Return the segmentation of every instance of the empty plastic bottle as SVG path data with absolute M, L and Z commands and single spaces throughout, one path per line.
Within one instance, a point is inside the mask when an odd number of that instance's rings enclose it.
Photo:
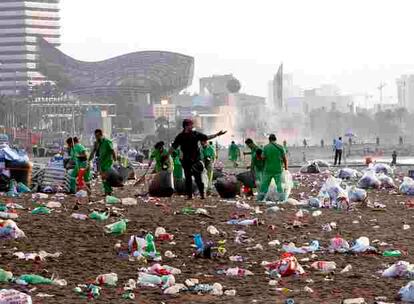
M 46 207 L 41 206 L 36 208 L 31 211 L 31 214 L 50 214 L 51 212 L 51 210 L 50 209 Z
M 203 251 L 204 247 L 204 244 L 201 234 L 195 234 L 194 237 L 194 242 L 196 246 L 197 251 Z
M 384 257 L 400 257 L 402 255 L 401 251 L 397 250 L 394 250 L 390 251 L 384 251 L 383 254 Z
M 317 261 L 312 264 L 311 267 L 322 272 L 331 272 L 335 270 L 336 268 L 336 264 L 335 262 L 325 261 Z
M 99 221 L 103 221 L 108 219 L 109 217 L 109 213 L 107 212 L 101 212 L 93 211 L 89 216 L 90 219 L 94 219 Z
M 121 234 L 125 232 L 127 228 L 127 220 L 121 220 L 119 221 L 109 225 L 105 226 L 106 230 L 107 233 L 116 234 L 120 235 Z
M 106 274 L 100 275 L 97 277 L 95 282 L 100 285 L 116 286 L 117 285 L 118 277 L 116 273 L 108 273 L 110 274 Z
M 51 285 L 53 284 L 53 280 L 37 275 L 31 274 L 23 274 L 25 275 L 21 275 L 18 279 L 18 283 L 19 282 L 23 284 L 30 284 L 34 285 L 39 284 Z

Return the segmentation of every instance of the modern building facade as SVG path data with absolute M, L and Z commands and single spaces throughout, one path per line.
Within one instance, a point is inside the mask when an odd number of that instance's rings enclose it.
M 46 80 L 45 76 L 38 71 L 37 59 L 39 52 L 37 45 L 39 36 L 43 38 L 53 46 L 60 46 L 60 31 L 59 0 L 0 0 L 0 94 L 5 95 L 17 95 L 27 90 L 30 84 L 39 84 Z
M 401 77 L 396 80 L 397 87 L 398 103 L 399 107 L 402 107 L 407 109 L 408 111 L 413 112 L 414 110 L 414 75 L 401 75 Z

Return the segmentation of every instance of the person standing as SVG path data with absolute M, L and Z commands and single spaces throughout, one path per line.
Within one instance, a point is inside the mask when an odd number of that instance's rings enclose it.
M 230 146 L 229 147 L 229 160 L 234 163 L 233 164 L 235 168 L 238 167 L 238 161 L 240 157 L 240 150 L 238 146 L 236 145 L 234 141 L 232 141 Z
M 256 186 L 259 190 L 263 179 L 263 175 L 264 167 L 265 163 L 263 155 L 263 151 L 261 148 L 257 148 L 254 155 L 252 155 L 252 167 L 254 171 L 254 175 L 256 184 Z
M 265 197 L 269 189 L 270 184 L 273 178 L 274 179 L 277 187 L 277 190 L 280 195 L 282 200 L 285 200 L 282 196 L 283 189 L 282 188 L 282 176 L 283 168 L 288 171 L 288 162 L 284 148 L 280 145 L 276 143 L 276 137 L 274 134 L 270 134 L 269 139 L 269 144 L 265 146 L 263 150 L 264 166 L 264 171 L 262 183 L 260 188 L 260 192 L 258 196 L 258 201 L 262 201 Z
M 341 165 L 341 161 L 343 150 L 343 144 L 342 137 L 340 137 L 336 140 L 335 141 L 335 147 L 334 145 L 335 153 L 334 164 L 335 166 L 338 165 L 336 164 Z
M 216 158 L 214 146 L 210 144 L 208 144 L 207 140 L 203 140 L 205 141 L 201 141 L 202 149 L 202 159 L 207 172 L 207 176 L 208 182 L 207 189 L 206 189 L 208 194 L 211 193 L 212 188 L 213 176 L 214 171 L 213 170 L 214 166 L 214 162 Z
M 175 139 L 170 150 L 170 154 L 180 147 L 183 155 L 182 159 L 182 163 L 184 171 L 186 191 L 188 200 L 191 200 L 193 195 L 192 186 L 192 177 L 194 177 L 202 199 L 204 198 L 204 185 L 201 176 L 204 169 L 204 166 L 201 160 L 201 153 L 199 145 L 199 142 L 213 139 L 226 133 L 226 131 L 221 131 L 213 135 L 208 136 L 202 133 L 193 130 L 194 125 L 192 119 L 185 119 L 183 122 L 183 130 Z
M 181 162 L 181 158 L 180 160 L 181 154 L 179 149 L 172 152 L 171 156 L 173 160 L 174 169 L 173 170 L 174 183 L 182 181 L 184 176 L 183 172 L 183 168 Z
M 391 166 L 396 166 L 397 164 L 397 152 L 395 151 L 393 151 L 392 155 L 392 159 Z
M 71 159 L 74 161 L 75 165 L 74 169 L 72 170 L 70 182 L 70 190 L 72 194 L 79 190 L 77 187 L 77 178 L 80 170 L 84 168 L 85 172 L 83 178 L 85 182 L 88 187 L 89 192 L 89 185 L 91 178 L 90 170 L 88 164 L 87 150 L 79 141 L 78 137 L 74 137 L 72 141 L 74 145 L 71 149 Z
M 253 164 L 254 158 L 256 154 L 256 149 L 257 151 L 258 147 L 251 138 L 247 138 L 245 141 L 245 143 L 250 150 L 250 152 L 243 152 L 244 155 L 251 155 L 251 161 L 250 168 L 254 174 L 254 168 Z
M 108 172 L 112 168 L 113 162 L 116 158 L 116 154 L 113 145 L 112 141 L 104 136 L 102 129 L 98 129 L 94 132 L 96 140 L 93 150 L 89 157 L 89 162 L 91 162 L 96 155 L 98 162 L 98 166 L 101 176 L 105 195 L 111 195 L 113 191 L 111 185 L 107 182 Z
M 321 148 L 324 148 L 324 139 L 321 139 L 321 143 L 320 141 L 321 145 Z

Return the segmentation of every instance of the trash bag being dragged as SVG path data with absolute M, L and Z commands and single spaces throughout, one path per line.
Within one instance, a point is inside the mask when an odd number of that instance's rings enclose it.
M 240 194 L 240 184 L 236 177 L 235 176 L 231 176 L 229 177 L 221 178 L 217 179 L 216 183 L 215 184 L 216 189 L 222 199 L 223 198 L 227 199 L 234 198 Z
M 117 165 L 114 165 L 107 173 L 107 181 L 111 186 L 112 187 L 123 187 L 126 180 L 125 177 L 125 172 L 121 172 L 122 170 L 120 172 L 121 166 Z
M 174 191 L 173 176 L 172 172 L 166 171 L 162 171 L 156 174 L 155 174 L 149 185 L 149 192 L 150 196 L 155 197 L 170 197 L 173 195 Z
M 237 180 L 241 182 L 244 186 L 246 186 L 250 188 L 254 188 L 255 186 L 255 179 L 254 175 L 251 171 L 247 171 L 241 173 L 236 176 Z

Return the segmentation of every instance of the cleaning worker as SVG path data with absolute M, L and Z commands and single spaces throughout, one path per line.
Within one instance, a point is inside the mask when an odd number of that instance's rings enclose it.
M 214 164 L 216 157 L 216 153 L 213 145 L 209 144 L 208 144 L 207 140 L 202 140 L 204 141 L 201 141 L 202 148 L 201 153 L 202 151 L 202 159 L 204 163 L 205 168 L 207 171 L 207 178 L 208 182 L 207 189 L 207 194 L 210 194 L 212 189 L 213 176 L 214 170 Z
M 257 199 L 258 201 L 262 201 L 265 197 L 269 189 L 270 184 L 273 178 L 275 180 L 277 191 L 279 194 L 282 201 L 286 199 L 283 197 L 282 180 L 281 180 L 283 169 L 288 170 L 288 162 L 284 148 L 280 145 L 276 143 L 276 137 L 274 134 L 270 134 L 269 139 L 269 144 L 265 146 L 263 150 L 264 166 L 263 177 L 262 182 L 260 188 L 260 192 Z
M 154 149 L 151 154 L 150 157 L 149 167 L 151 167 L 153 161 L 155 160 L 155 173 L 159 173 L 163 170 L 167 170 L 171 168 L 173 166 L 172 165 L 169 158 L 170 156 L 169 152 L 165 149 L 165 143 L 162 141 L 155 143 Z
M 230 146 L 229 147 L 229 160 L 234 163 L 233 164 L 235 168 L 238 167 L 238 161 L 240 158 L 240 150 L 238 146 L 236 145 L 234 141 L 232 141 Z
M 96 140 L 94 148 L 89 157 L 89 162 L 91 162 L 96 155 L 98 162 L 98 168 L 100 172 L 103 184 L 104 191 L 105 195 L 112 195 L 113 191 L 111 185 L 107 181 L 108 173 L 112 167 L 114 161 L 117 159 L 116 156 L 115 150 L 114 150 L 112 141 L 104 136 L 102 129 L 98 129 L 94 132 Z
M 178 150 L 174 150 L 171 154 L 171 156 L 173 160 L 174 169 L 173 170 L 174 181 L 181 181 L 184 179 L 183 166 L 182 168 L 181 158 L 181 154 L 180 149 L 176 149 Z
M 263 154 L 263 150 L 260 148 L 255 149 L 255 153 L 252 157 L 251 167 L 254 172 L 254 175 L 256 183 L 257 188 L 259 189 L 263 179 L 264 170 L 265 162 Z
M 72 170 L 70 182 L 70 189 L 71 193 L 75 193 L 80 189 L 77 189 L 78 185 L 77 184 L 77 179 L 80 169 L 85 169 L 85 174 L 82 176 L 87 186 L 88 193 L 90 189 L 89 185 L 91 178 L 90 170 L 88 164 L 87 150 L 79 141 L 78 137 L 73 137 L 72 142 L 72 146 L 70 150 L 71 155 L 71 159 L 74 161 L 75 165 L 74 169 Z

